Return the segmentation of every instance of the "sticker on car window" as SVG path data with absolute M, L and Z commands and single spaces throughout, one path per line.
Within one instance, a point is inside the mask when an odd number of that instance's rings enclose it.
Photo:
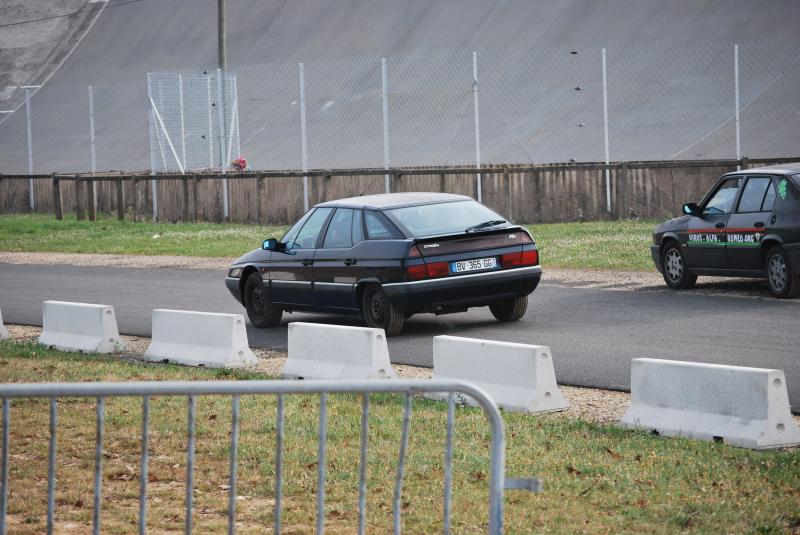
M 779 182 L 778 189 L 778 194 L 782 200 L 785 200 L 787 196 L 788 192 L 788 182 L 786 178 L 784 178 Z

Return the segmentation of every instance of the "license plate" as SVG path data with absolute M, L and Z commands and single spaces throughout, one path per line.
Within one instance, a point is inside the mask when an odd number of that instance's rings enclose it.
M 481 258 L 479 259 L 451 262 L 451 273 L 459 273 L 497 268 L 497 261 L 495 257 L 490 257 L 488 258 Z

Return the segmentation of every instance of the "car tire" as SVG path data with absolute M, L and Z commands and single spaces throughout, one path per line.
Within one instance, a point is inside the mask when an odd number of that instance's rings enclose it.
M 778 246 L 774 246 L 768 251 L 765 262 L 765 270 L 770 292 L 776 297 L 780 299 L 792 298 L 797 296 L 800 291 L 800 273 L 792 269 L 787 256 L 782 247 Z
M 686 264 L 684 256 L 677 242 L 670 241 L 663 249 L 661 257 L 661 269 L 663 277 L 668 287 L 675 289 L 689 289 L 694 287 L 698 276 L 690 273 Z
M 368 327 L 383 329 L 387 337 L 398 335 L 402 330 L 404 322 L 404 313 L 398 310 L 391 302 L 379 286 L 375 285 L 371 285 L 366 287 L 362 294 L 361 305 L 362 314 L 364 321 Z
M 528 295 L 495 302 L 488 305 L 493 316 L 500 322 L 507 322 L 516 321 L 522 318 L 527 310 Z
M 282 317 L 283 310 L 272 303 L 269 295 L 269 291 L 264 287 L 260 273 L 254 272 L 249 275 L 245 282 L 243 300 L 248 317 L 252 325 L 259 328 L 267 328 L 279 325 Z

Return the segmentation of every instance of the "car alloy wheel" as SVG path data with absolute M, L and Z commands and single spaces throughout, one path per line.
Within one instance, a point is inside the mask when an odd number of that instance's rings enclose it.
M 684 262 L 679 250 L 672 248 L 667 251 L 665 259 L 665 272 L 671 281 L 676 283 L 680 281 L 684 271 Z
M 253 285 L 250 297 L 251 309 L 254 317 L 263 319 L 264 313 L 264 296 L 263 287 L 258 285 Z
M 788 282 L 788 277 L 787 268 L 785 260 L 781 254 L 775 253 L 770 256 L 767 267 L 769 282 L 775 293 L 782 293 L 785 289 Z

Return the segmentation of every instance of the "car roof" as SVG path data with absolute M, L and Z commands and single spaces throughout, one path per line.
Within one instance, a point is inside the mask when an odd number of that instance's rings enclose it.
M 779 174 L 786 175 L 800 173 L 800 162 L 793 162 L 791 163 L 787 163 L 746 169 L 729 173 L 725 176 L 751 174 L 756 173 Z
M 456 194 L 424 192 L 404 192 L 402 193 L 395 193 L 368 195 L 361 196 L 329 201 L 315 205 L 318 207 L 339 207 L 383 209 L 437 203 L 472 200 L 471 197 Z

